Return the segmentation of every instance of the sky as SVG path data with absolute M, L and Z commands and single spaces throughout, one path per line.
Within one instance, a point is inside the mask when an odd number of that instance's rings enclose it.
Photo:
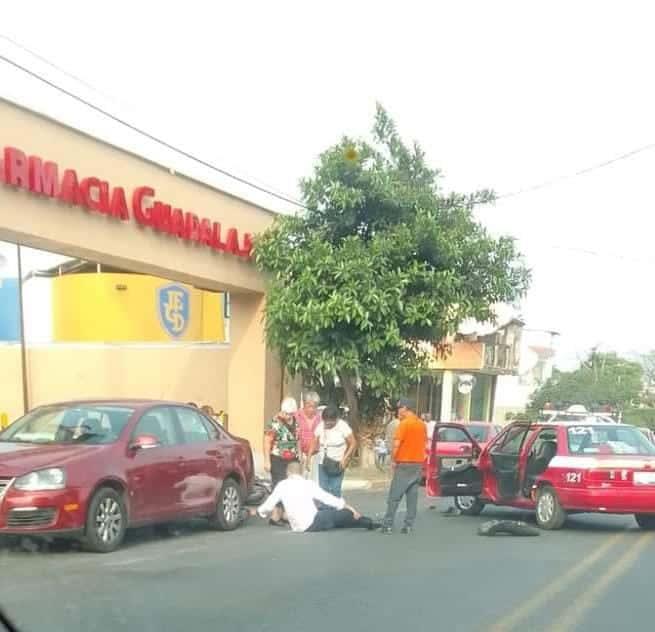
M 652 78 L 655 41 L 652 37 L 653 11 L 649 3 L 628 1 L 527 3 L 502 1 L 404 2 L 243 2 L 237 3 L 114 1 L 110 8 L 87 2 L 37 0 L 13 4 L 0 23 L 0 52 L 154 134 L 221 167 L 296 199 L 299 177 L 309 175 L 319 153 L 345 134 L 363 136 L 370 131 L 376 102 L 381 102 L 394 118 L 404 139 L 420 141 L 431 163 L 441 169 L 443 192 L 492 188 L 502 197 L 494 206 L 480 207 L 475 214 L 495 234 L 515 235 L 533 273 L 532 287 L 521 308 L 528 328 L 560 331 L 557 364 L 568 369 L 592 346 L 628 354 L 655 348 L 650 281 L 654 276 L 652 193 L 655 147 L 576 177 L 565 177 L 655 142 L 655 83 Z M 0 94 L 153 158 L 183 164 L 179 169 L 285 213 L 295 207 L 230 181 L 171 153 L 43 86 L 0 60 Z M 75 81 L 1 37 L 8 37 L 84 81 Z M 530 191 L 524 190 L 547 181 L 552 184 Z

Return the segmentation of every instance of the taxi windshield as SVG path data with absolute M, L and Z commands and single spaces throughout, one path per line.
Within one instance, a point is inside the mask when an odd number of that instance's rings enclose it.
M 35 443 L 45 444 L 64 443 L 105 444 L 114 442 L 127 423 L 135 409 L 126 407 L 106 405 L 85 405 L 68 406 L 64 405 L 38 408 L 15 422 L 0 435 L 0 441 L 6 442 Z
M 583 455 L 597 455 L 608 454 L 637 455 L 643 456 L 650 455 L 655 455 L 655 448 L 638 429 L 630 426 L 616 425 L 607 425 L 599 426 L 573 426 L 567 429 L 569 450 L 572 454 Z

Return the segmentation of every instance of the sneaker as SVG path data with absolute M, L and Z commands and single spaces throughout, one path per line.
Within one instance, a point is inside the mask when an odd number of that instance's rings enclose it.
M 403 534 L 408 535 L 412 533 L 412 527 L 407 526 L 403 526 L 400 532 Z
M 380 530 L 383 528 L 383 524 L 381 522 L 371 521 L 367 527 L 368 531 Z
M 382 526 L 380 530 L 380 533 L 384 535 L 391 535 L 393 532 L 392 528 L 387 526 Z

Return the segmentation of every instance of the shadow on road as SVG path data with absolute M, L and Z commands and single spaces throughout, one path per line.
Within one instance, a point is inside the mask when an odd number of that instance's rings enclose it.
M 119 550 L 123 551 L 146 544 L 161 542 L 176 539 L 182 540 L 191 539 L 195 536 L 212 532 L 206 522 L 200 521 L 185 522 L 129 529 L 125 539 Z M 1 536 L 0 541 L 0 552 L 18 555 L 32 555 L 36 554 L 49 555 L 63 554 L 78 551 L 84 551 L 83 545 L 76 541 L 64 539 L 51 539 L 32 538 L 28 536 Z
M 630 530 L 639 530 L 631 515 L 583 514 L 583 513 L 569 515 L 561 532 L 592 533 L 615 533 Z M 471 521 L 473 527 L 487 520 L 519 520 L 533 525 L 537 525 L 534 512 L 502 507 L 486 507 L 480 516 L 474 518 L 465 516 L 455 516 L 450 519 Z

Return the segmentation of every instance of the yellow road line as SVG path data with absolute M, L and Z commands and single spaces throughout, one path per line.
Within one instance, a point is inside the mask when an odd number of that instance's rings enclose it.
M 575 599 L 554 625 L 548 628 L 548 632 L 568 632 L 574 629 L 591 609 L 595 606 L 611 584 L 631 569 L 640 553 L 653 539 L 653 533 L 648 533 L 640 536 L 616 562 L 612 562 L 607 572 L 602 575 Z
M 588 557 L 571 567 L 568 571 L 550 581 L 532 597 L 525 601 L 507 616 L 502 618 L 489 628 L 487 632 L 508 632 L 515 629 L 518 624 L 545 605 L 551 599 L 566 589 L 607 553 L 619 540 L 627 537 L 624 531 L 610 537 Z

